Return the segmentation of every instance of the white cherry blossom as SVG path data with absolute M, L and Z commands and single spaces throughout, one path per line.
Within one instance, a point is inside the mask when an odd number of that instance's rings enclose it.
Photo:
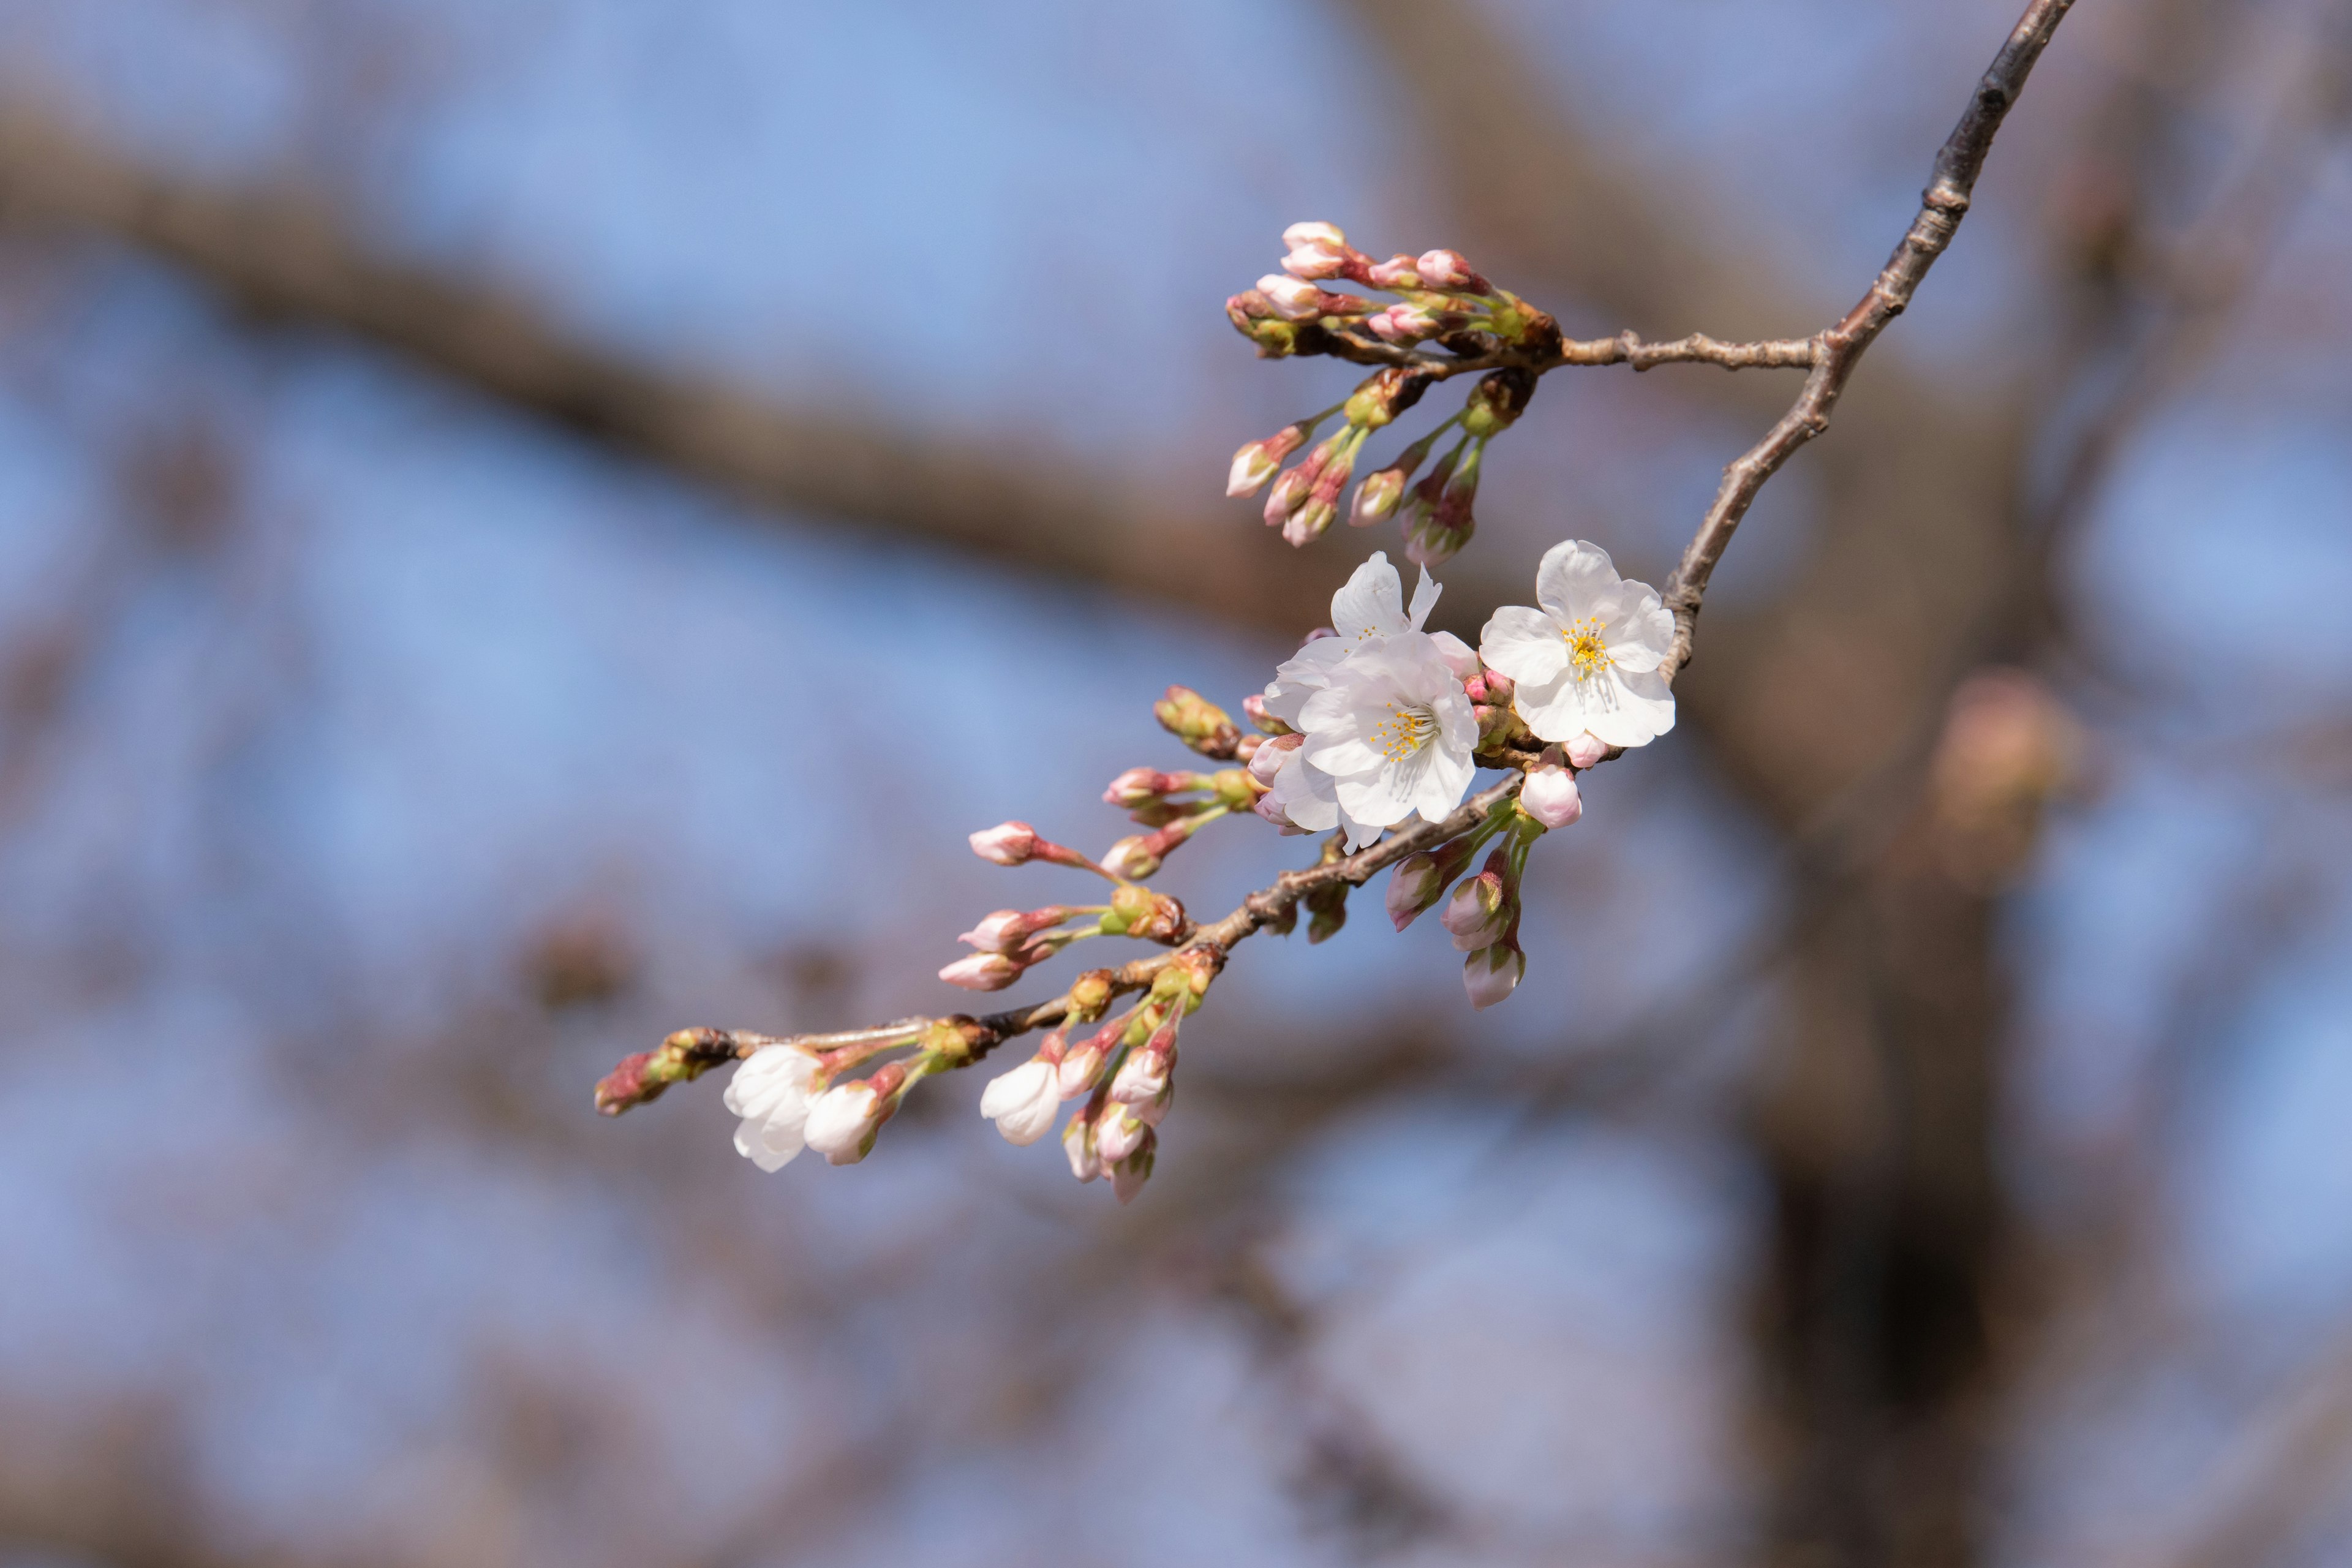
M 1328 685 L 1331 670 L 1370 639 L 1420 630 L 1443 591 L 1423 567 L 1410 606 L 1405 604 L 1401 576 L 1382 552 L 1377 552 L 1357 568 L 1331 599 L 1331 635 L 1308 641 L 1294 658 L 1278 667 L 1274 680 L 1264 690 L 1265 710 L 1298 729 L 1299 714 L 1308 696 Z
M 1328 683 L 1303 704 L 1300 726 L 1308 738 L 1299 752 L 1308 764 L 1331 777 L 1339 808 L 1351 820 L 1349 848 L 1370 843 L 1380 828 L 1393 826 L 1417 811 L 1431 822 L 1441 819 L 1457 805 L 1472 782 L 1477 726 L 1461 681 L 1433 637 L 1416 632 L 1370 638 L 1332 669 Z
M 1606 552 L 1586 541 L 1568 541 L 1547 552 L 1538 570 L 1537 595 L 1540 609 L 1508 605 L 1496 611 L 1483 630 L 1480 652 L 1486 663 L 1517 683 L 1514 705 L 1533 733 L 1546 742 L 1570 742 L 1586 731 L 1611 746 L 1639 746 L 1671 730 L 1675 720 L 1673 692 L 1657 671 L 1673 640 L 1674 622 L 1654 589 L 1620 577 Z
M 795 1158 L 803 1149 L 810 1100 L 809 1085 L 817 1063 L 810 1054 L 790 1046 L 770 1046 L 760 1050 L 736 1067 L 723 1098 L 727 1109 L 742 1119 L 733 1140 L 737 1150 L 764 1172 L 774 1172 Z

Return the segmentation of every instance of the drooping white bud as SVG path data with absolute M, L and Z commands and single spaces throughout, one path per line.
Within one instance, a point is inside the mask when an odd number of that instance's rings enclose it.
M 807 1145 L 835 1165 L 853 1163 L 864 1159 L 868 1141 L 879 1124 L 886 1104 L 869 1082 L 855 1081 L 830 1088 L 811 1101 L 805 1130 Z
M 1061 1102 L 1056 1066 L 1034 1057 L 992 1080 L 983 1091 L 980 1104 L 981 1114 L 995 1122 L 1002 1136 L 1019 1147 L 1033 1144 L 1050 1131 Z

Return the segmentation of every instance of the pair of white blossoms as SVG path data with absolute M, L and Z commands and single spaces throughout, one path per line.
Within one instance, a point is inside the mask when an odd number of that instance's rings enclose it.
M 1464 685 L 1486 668 L 1511 679 L 1515 709 L 1534 736 L 1564 744 L 1588 733 L 1607 747 L 1640 746 L 1673 729 L 1675 712 L 1671 689 L 1659 671 L 1674 635 L 1674 622 L 1655 589 L 1621 578 L 1606 551 L 1588 542 L 1569 540 L 1546 552 L 1537 573 L 1538 607 L 1504 606 L 1487 621 L 1475 652 L 1452 635 L 1421 630 L 1441 591 L 1423 568 L 1409 607 L 1396 569 L 1375 552 L 1332 598 L 1332 635 L 1313 639 L 1280 667 L 1264 694 L 1265 709 L 1299 732 L 1260 747 L 1251 767 L 1267 789 L 1262 814 L 1307 832 L 1343 827 L 1353 851 L 1415 813 L 1434 823 L 1456 809 L 1471 784 L 1479 728 Z

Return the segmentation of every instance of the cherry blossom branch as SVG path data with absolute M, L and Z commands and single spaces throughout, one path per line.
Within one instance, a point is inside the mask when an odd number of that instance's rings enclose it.
M 2073 0 L 2033 0 L 1979 81 L 1969 107 L 1939 151 L 1917 215 L 1889 260 L 1860 301 L 1838 323 L 1817 335 L 1811 372 L 1796 401 L 1761 441 L 1727 468 L 1717 496 L 1664 589 L 1664 601 L 1676 618 L 1675 641 L 1661 672 L 1671 681 L 1694 652 L 1696 622 L 1713 570 L 1763 486 L 1798 449 L 1828 429 L 1832 411 L 1864 353 L 1890 322 L 1906 310 L 1929 268 L 1949 245 L 1968 208 L 1991 142 Z
M 656 1098 L 673 1082 L 692 1080 L 711 1068 L 781 1044 L 816 1055 L 910 1041 L 931 1028 L 953 1032 L 961 1039 L 960 1066 L 979 1060 L 1003 1041 L 1061 1023 L 1078 1010 L 1098 1015 L 1108 1002 L 1149 990 L 1163 971 L 1190 952 L 1202 952 L 1220 968 L 1233 947 L 1254 933 L 1293 915 L 1299 901 L 1318 889 L 1359 886 L 1403 858 L 1470 834 L 1494 807 L 1517 795 L 1527 775 L 1516 772 L 1472 797 L 1442 821 L 1419 823 L 1355 854 L 1282 873 L 1272 884 L 1249 895 L 1229 914 L 1208 926 L 1195 926 L 1181 948 L 1109 969 L 1087 971 L 1060 995 L 1033 1005 L 975 1016 L 915 1017 L 860 1030 L 776 1037 L 751 1031 L 700 1026 L 676 1031 L 656 1051 L 629 1058 L 596 1086 L 596 1106 L 603 1114 L 615 1115 Z
M 1384 342 L 1351 329 L 1325 329 L 1318 335 L 1303 334 L 1293 353 L 1301 356 L 1319 353 L 1354 363 L 1405 368 L 1440 381 L 1461 374 L 1517 367 L 1538 375 L 1559 367 L 1629 364 L 1638 372 L 1670 363 L 1707 363 L 1728 369 L 1811 367 L 1819 354 L 1818 338 L 1729 342 L 1697 332 L 1672 341 L 1646 341 L 1629 329 L 1614 336 L 1591 340 L 1562 339 L 1533 348 L 1507 344 L 1486 333 L 1464 333 L 1439 342 L 1449 353 L 1436 353 Z
M 773 1037 L 705 1027 L 677 1031 L 657 1050 L 630 1058 L 596 1088 L 599 1110 L 614 1115 L 724 1062 L 744 1061 L 727 1091 L 740 1152 L 772 1170 L 811 1147 L 835 1164 L 861 1161 L 916 1083 L 982 1059 L 1007 1038 L 1051 1028 L 1034 1056 L 990 1083 L 980 1109 L 1013 1143 L 1032 1144 L 1054 1126 L 1061 1102 L 1084 1097 L 1061 1139 L 1080 1181 L 1109 1174 L 1123 1203 L 1150 1178 L 1159 1122 L 1171 1100 L 1180 1022 L 1201 1005 L 1234 945 L 1265 926 L 1289 931 L 1302 901 L 1315 915 L 1310 942 L 1339 928 L 1349 890 L 1394 865 L 1387 908 L 1400 930 L 1441 900 L 1474 1007 L 1508 996 L 1527 969 L 1519 937 L 1522 874 L 1536 839 L 1582 815 L 1573 774 L 1674 727 L 1673 680 L 1688 660 L 1708 576 L 1756 494 L 1795 450 L 1822 431 L 1862 353 L 1907 302 L 1958 227 L 1994 133 L 2072 0 L 2032 0 L 1940 153 L 1918 216 L 1866 295 L 1839 322 L 1803 342 L 1566 340 L 1554 319 L 1444 248 L 1375 261 L 1327 222 L 1292 225 L 1282 270 L 1227 301 L 1228 319 L 1268 357 L 1329 354 L 1383 366 L 1341 403 L 1234 454 L 1228 494 L 1253 495 L 1278 473 L 1265 514 L 1298 545 L 1328 530 L 1367 440 L 1416 405 L 1429 385 L 1472 369 L 1483 374 L 1462 407 L 1359 487 L 1351 521 L 1371 523 L 1406 508 L 1408 555 L 1425 569 L 1409 606 L 1397 571 L 1377 553 L 1332 597 L 1332 618 L 1244 709 L 1260 733 L 1244 737 L 1223 710 L 1178 686 L 1154 709 L 1164 728 L 1201 756 L 1244 764 L 1209 774 L 1130 768 L 1105 795 L 1154 832 L 1123 840 L 1097 863 L 1014 821 L 971 836 L 974 851 L 1003 866 L 1041 859 L 1095 871 L 1116 885 L 1109 905 L 997 910 L 961 938 L 979 951 L 940 972 L 951 984 L 997 991 L 1076 940 L 1115 934 L 1162 942 L 1175 951 L 1082 973 L 1058 998 L 981 1016 L 958 1014 L 824 1036 Z M 1438 594 L 1425 568 L 1459 552 L 1475 527 L 1470 510 L 1486 447 L 1519 418 L 1543 372 L 1565 363 L 1807 368 L 1804 389 L 1761 444 L 1733 464 L 1664 595 L 1621 578 L 1599 547 L 1568 540 L 1546 552 L 1536 575 L 1540 609 L 1507 605 L 1488 621 L 1478 648 L 1422 628 Z M 1206 821 L 1247 809 L 1292 831 L 1336 831 L 1316 866 L 1286 873 L 1207 927 L 1139 883 Z M 1337 416 L 1342 426 L 1285 473 L 1285 462 Z M 1394 303 L 1321 287 L 1337 279 L 1395 296 Z M 1504 768 L 1505 779 L 1465 798 L 1479 766 Z M 1451 449 L 1406 493 L 1420 467 L 1457 426 Z M 1485 868 L 1465 877 L 1490 839 Z

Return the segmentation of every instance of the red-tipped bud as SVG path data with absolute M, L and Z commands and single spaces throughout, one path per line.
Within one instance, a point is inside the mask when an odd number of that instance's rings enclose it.
M 1329 316 L 1353 317 L 1364 314 L 1370 303 L 1360 297 L 1327 291 L 1307 281 L 1280 274 L 1269 274 L 1258 280 L 1255 291 L 1265 298 L 1277 316 L 1293 322 L 1312 321 Z
M 1393 343 L 1411 343 L 1436 335 L 1461 322 L 1459 316 L 1433 311 L 1424 305 L 1409 302 L 1397 302 L 1367 316 L 1363 324 L 1382 341 Z
M 1280 468 L 1291 454 L 1304 445 L 1310 432 L 1305 425 L 1294 423 L 1271 437 L 1244 445 L 1235 453 L 1229 473 L 1227 496 L 1237 498 L 1254 495 Z
M 1171 795 L 1202 787 L 1203 784 L 1199 775 L 1188 773 L 1171 773 L 1146 767 L 1136 767 L 1126 771 L 1111 782 L 1103 797 L 1105 802 L 1124 808 L 1134 808 Z
M 1475 951 L 1490 945 L 1501 939 L 1508 923 L 1509 910 L 1504 879 L 1497 871 L 1490 868 L 1467 880 L 1455 889 L 1440 919 L 1451 935 L 1457 951 Z
M 1041 840 L 1031 826 L 1018 821 L 1009 821 L 995 827 L 970 834 L 969 841 L 974 852 L 984 859 L 1002 866 L 1013 866 L 1024 863 L 1034 856 Z
M 1416 258 L 1400 253 L 1386 261 L 1369 266 L 1363 280 L 1374 288 L 1391 290 L 1417 289 L 1422 286 Z
M 1070 918 L 1073 911 L 1059 905 L 1028 911 L 1000 910 L 982 919 L 972 931 L 961 934 L 958 939 L 984 953 L 1011 954 L 1035 934 L 1061 924 Z
M 1417 259 L 1416 268 L 1423 287 L 1433 289 L 1486 294 L 1493 291 L 1489 281 L 1475 271 L 1460 253 L 1440 247 L 1424 253 Z
M 1019 978 L 1026 965 L 1014 957 L 1001 952 L 985 952 L 973 954 L 945 966 L 939 972 L 940 978 L 952 984 L 977 991 L 991 992 L 1005 988 Z

